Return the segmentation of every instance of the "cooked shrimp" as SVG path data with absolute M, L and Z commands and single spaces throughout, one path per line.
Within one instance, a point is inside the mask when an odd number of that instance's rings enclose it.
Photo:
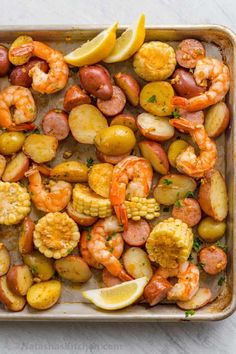
M 200 95 L 188 99 L 181 97 L 177 96 L 173 97 L 172 101 L 173 105 L 178 107 L 183 108 L 190 112 L 198 111 L 206 108 L 222 100 L 228 91 L 230 84 L 230 79 L 229 70 L 227 66 L 222 62 L 216 59 L 208 57 L 198 60 L 194 73 L 194 77 L 198 86 L 206 86 L 209 79 L 211 84 L 208 90 L 204 93 Z
M 57 182 L 50 180 L 47 186 L 43 184 L 41 176 L 37 168 L 33 167 L 31 170 L 27 171 L 26 175 L 29 181 L 29 190 L 31 193 L 31 197 L 37 209 L 46 212 L 56 212 L 60 211 L 66 207 L 70 200 L 72 191 L 72 187 L 70 183 L 62 181 L 57 181 Z
M 34 100 L 32 95 L 29 89 L 24 87 L 18 86 L 10 86 L 0 91 L 0 126 L 4 128 L 15 130 L 26 130 L 30 128 L 31 124 L 25 124 L 31 122 L 35 119 L 36 115 L 36 108 Z M 14 113 L 12 115 L 10 108 L 15 107 Z
M 85 262 L 90 266 L 97 269 L 101 269 L 104 267 L 98 262 L 97 262 L 90 252 L 89 252 L 87 244 L 90 237 L 90 231 L 83 231 L 81 235 L 79 246 L 81 255 Z
M 196 143 L 200 150 L 199 156 L 196 156 L 193 146 L 188 146 L 182 153 L 177 156 L 176 163 L 177 169 L 181 172 L 183 172 L 192 177 L 198 178 L 203 177 L 206 172 L 214 167 L 217 157 L 217 150 L 215 142 L 211 139 L 208 136 L 203 125 L 199 124 L 195 125 L 194 123 L 187 120 L 183 118 L 177 119 L 171 119 L 170 121 L 173 126 L 180 130 L 185 132 L 189 132 L 192 138 Z
M 88 249 L 96 261 L 100 263 L 113 275 L 118 277 L 122 280 L 126 281 L 132 279 L 125 271 L 122 266 L 118 259 L 121 255 L 123 251 L 124 243 L 121 233 L 123 230 L 122 226 L 120 226 L 116 217 L 115 216 L 111 216 L 104 219 L 99 220 L 92 228 L 90 232 L 90 237 L 87 243 Z
M 165 278 L 178 277 L 178 282 L 168 291 L 167 296 L 167 300 L 180 301 L 187 301 L 191 299 L 195 295 L 199 288 L 199 270 L 197 266 L 187 261 L 178 266 L 177 268 L 173 269 L 159 267 L 155 274 L 157 274 Z
M 148 160 L 140 157 L 133 156 L 129 156 L 121 161 L 114 167 L 112 181 L 110 191 L 110 200 L 115 210 L 118 219 L 120 223 L 124 225 L 126 231 L 128 227 L 128 218 L 126 209 L 124 204 L 125 198 L 129 199 L 133 197 L 147 197 L 149 193 L 151 186 L 153 174 L 152 168 Z
M 23 45 L 12 50 L 12 55 L 19 56 L 31 53 L 32 56 L 36 56 L 48 62 L 50 69 L 48 73 L 43 72 L 37 64 L 29 71 L 29 75 L 32 77 L 33 81 L 32 85 L 33 89 L 41 93 L 51 94 L 63 89 L 66 84 L 68 79 L 69 71 L 68 67 L 64 60 L 62 53 L 58 51 L 51 48 L 43 43 L 37 41 L 33 41 Z

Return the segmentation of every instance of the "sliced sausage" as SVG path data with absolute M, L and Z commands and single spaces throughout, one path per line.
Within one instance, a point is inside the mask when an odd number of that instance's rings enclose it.
M 128 224 L 128 228 L 123 234 L 123 238 L 126 243 L 131 246 L 140 246 L 144 245 L 146 241 L 149 236 L 151 230 L 149 225 L 147 221 L 142 219 L 138 221 L 129 220 Z
M 126 103 L 126 99 L 125 95 L 122 90 L 118 87 L 117 86 L 113 86 L 113 93 L 111 99 L 107 100 L 97 99 L 97 105 L 101 112 L 107 116 L 113 116 L 117 115 L 122 112 Z
M 64 103 L 63 105 L 65 110 L 69 112 L 75 107 L 79 105 L 85 104 L 89 104 L 91 103 L 91 99 L 90 98 L 79 86 L 75 85 L 74 85 L 70 87 L 69 87 L 65 94 L 64 99 Z
M 146 286 L 143 294 L 144 298 L 149 305 L 152 306 L 156 305 L 166 297 L 168 292 L 172 287 L 171 283 L 168 280 L 161 276 L 155 273 L 152 277 L 149 282 Z
M 102 272 L 102 280 L 104 284 L 105 287 L 111 287 L 122 283 L 122 282 L 119 278 L 114 276 L 105 268 L 104 268 Z
M 130 155 L 130 152 L 126 154 L 118 156 L 110 156 L 103 153 L 98 150 L 96 150 L 96 155 L 99 161 L 107 163 L 114 164 L 114 165 L 118 163 Z
M 198 40 L 192 39 L 186 39 L 182 41 L 181 41 L 178 46 L 176 50 L 176 59 L 179 65 L 186 68 L 193 68 L 195 67 L 198 60 L 204 58 L 205 56 L 205 50 L 202 44 Z
M 55 137 L 59 140 L 61 140 L 65 139 L 68 135 L 70 130 L 69 128 L 68 119 L 68 115 L 65 111 L 58 109 L 52 109 L 45 115 L 42 122 L 42 126 L 43 130 L 46 135 L 50 135 Z
M 186 198 L 182 200 L 178 200 L 175 204 L 172 210 L 172 214 L 173 218 L 182 220 L 184 222 L 189 226 L 192 227 L 196 225 L 200 222 L 201 218 L 201 210 L 199 204 L 195 199 L 191 198 Z
M 201 249 L 198 255 L 199 259 L 200 264 L 201 263 L 203 268 L 206 273 L 213 275 L 217 274 L 224 270 L 225 270 L 227 263 L 227 256 L 225 252 L 220 248 L 214 245 L 206 247 L 205 247 Z
M 200 95 L 206 91 L 206 87 L 201 87 L 197 85 L 195 80 L 192 74 L 188 71 L 184 69 L 178 68 L 178 70 L 177 68 L 173 74 L 173 76 L 171 82 L 174 89 L 180 97 L 181 96 L 187 98 L 191 98 Z
M 203 111 L 189 112 L 181 108 L 179 108 L 178 111 L 180 116 L 196 124 L 204 124 L 204 113 Z

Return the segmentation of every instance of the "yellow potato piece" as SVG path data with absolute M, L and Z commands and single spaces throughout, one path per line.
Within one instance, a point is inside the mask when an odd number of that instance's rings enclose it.
M 113 165 L 112 165 L 108 163 L 100 163 L 102 164 L 97 164 L 93 165 L 89 172 L 88 178 L 88 182 L 91 189 L 96 193 L 101 196 L 105 198 L 109 198 L 110 185 L 111 183 L 113 171 Z
M 27 301 L 31 307 L 36 309 L 39 310 L 45 310 L 51 308 L 58 300 L 61 294 L 61 283 L 57 280 L 51 280 L 49 281 L 41 282 L 33 285 L 28 291 L 27 294 Z
M 165 43 L 157 41 L 151 41 L 153 42 L 144 43 L 135 55 L 133 64 L 135 72 L 143 79 L 147 81 L 165 80 L 172 74 L 175 69 L 176 63 L 176 59 L 174 49 L 169 45 Z
M 88 178 L 88 169 L 86 165 L 81 162 L 77 161 L 66 161 L 68 162 L 63 162 L 52 168 L 50 176 L 53 178 L 70 182 L 87 182 Z
M 151 82 L 144 86 L 140 94 L 140 104 L 143 109 L 152 114 L 159 116 L 167 116 L 171 114 L 174 109 L 173 104 L 172 106 L 171 100 L 174 95 L 174 91 L 172 87 L 168 82 L 162 81 L 157 81 L 155 82 Z
M 58 145 L 58 141 L 55 137 L 41 134 L 31 134 L 26 138 L 24 142 L 23 149 L 24 153 L 29 157 L 35 162 L 38 163 L 42 163 L 50 161 L 56 156 L 57 149 Z
M 183 152 L 189 145 L 186 141 L 180 139 L 178 140 L 173 141 L 169 147 L 168 152 L 168 159 L 172 167 L 176 167 L 176 160 L 179 154 Z

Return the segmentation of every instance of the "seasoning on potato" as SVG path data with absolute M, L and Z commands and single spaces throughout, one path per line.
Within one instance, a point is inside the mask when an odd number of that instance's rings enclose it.
M 66 161 L 68 162 L 63 162 L 57 165 L 51 169 L 50 173 L 50 177 L 55 178 L 53 179 L 63 180 L 69 182 L 86 182 L 88 179 L 88 169 L 86 165 L 79 161 Z
M 50 308 L 55 305 L 59 298 L 61 294 L 61 283 L 57 280 L 48 280 L 50 281 L 46 281 L 35 284 L 30 287 L 27 293 L 27 301 L 30 306 L 38 310 L 45 310 Z
M 8 155 L 13 154 L 19 151 L 22 147 L 24 143 L 26 137 L 23 132 L 5 132 L 0 135 L 0 153 L 4 155 Z
M 103 163 L 98 164 L 94 164 L 90 170 L 88 174 L 88 183 L 91 189 L 96 193 L 101 196 L 105 198 L 109 198 L 110 185 L 111 183 L 113 171 L 113 167 L 111 164 L 105 163 Z
M 56 155 L 57 150 L 58 146 L 58 141 L 55 137 L 41 134 L 30 134 L 32 135 L 28 135 L 24 142 L 23 149 L 24 153 L 31 158 L 34 162 L 39 163 L 44 163 L 52 160 Z

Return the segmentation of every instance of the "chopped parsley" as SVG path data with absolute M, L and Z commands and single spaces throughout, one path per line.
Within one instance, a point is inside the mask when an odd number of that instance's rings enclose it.
M 175 109 L 172 113 L 172 116 L 175 118 L 179 118 L 181 116 L 178 110 L 179 109 Z
M 192 191 L 188 191 L 185 196 L 185 198 L 194 198 L 194 193 Z
M 164 179 L 163 182 L 164 185 L 170 185 L 174 183 L 172 181 L 168 179 Z
M 178 208 L 182 207 L 181 201 L 179 199 L 175 201 L 177 202 L 174 203 L 174 206 Z
M 164 207 L 163 210 L 163 212 L 169 212 L 170 208 L 168 207 Z
M 197 237 L 194 241 L 193 246 L 194 251 L 197 252 L 199 251 L 202 245 L 202 241 L 198 238 Z
M 190 254 L 188 258 L 189 261 L 193 261 L 193 256 Z
M 185 317 L 188 318 L 189 316 L 193 316 L 195 314 L 195 310 L 186 310 L 185 313 Z
M 31 265 L 31 271 L 33 275 L 36 275 L 38 272 L 37 267 L 33 265 L 32 267 Z
M 93 166 L 94 162 L 94 161 L 91 157 L 87 159 L 87 167 L 89 168 Z
M 205 264 L 201 262 L 200 261 L 197 265 L 198 269 L 200 270 L 204 270 L 204 268 Z
M 91 240 L 91 234 L 90 233 L 92 228 L 90 225 L 89 227 L 85 227 L 83 228 L 86 232 L 87 230 L 86 240 L 89 241 Z
M 32 108 L 30 108 L 29 111 L 30 113 L 34 113 L 34 109 Z
M 147 102 L 152 103 L 158 102 L 157 101 L 156 95 L 153 95 L 150 97 L 149 98 L 147 101 Z
M 72 248 L 68 250 L 67 253 L 68 255 L 72 253 L 73 249 L 74 248 Z
M 218 281 L 218 286 L 222 286 L 225 281 L 225 277 L 223 276 L 221 276 Z
M 113 247 L 108 250 L 110 251 L 108 252 L 113 253 L 114 249 Z
M 216 246 L 217 246 L 223 250 L 225 252 L 229 251 L 228 250 L 228 246 L 224 244 L 219 241 L 216 242 Z
M 106 239 L 106 241 L 110 241 L 114 235 L 115 236 L 117 233 L 118 232 L 114 232 L 110 234 Z

